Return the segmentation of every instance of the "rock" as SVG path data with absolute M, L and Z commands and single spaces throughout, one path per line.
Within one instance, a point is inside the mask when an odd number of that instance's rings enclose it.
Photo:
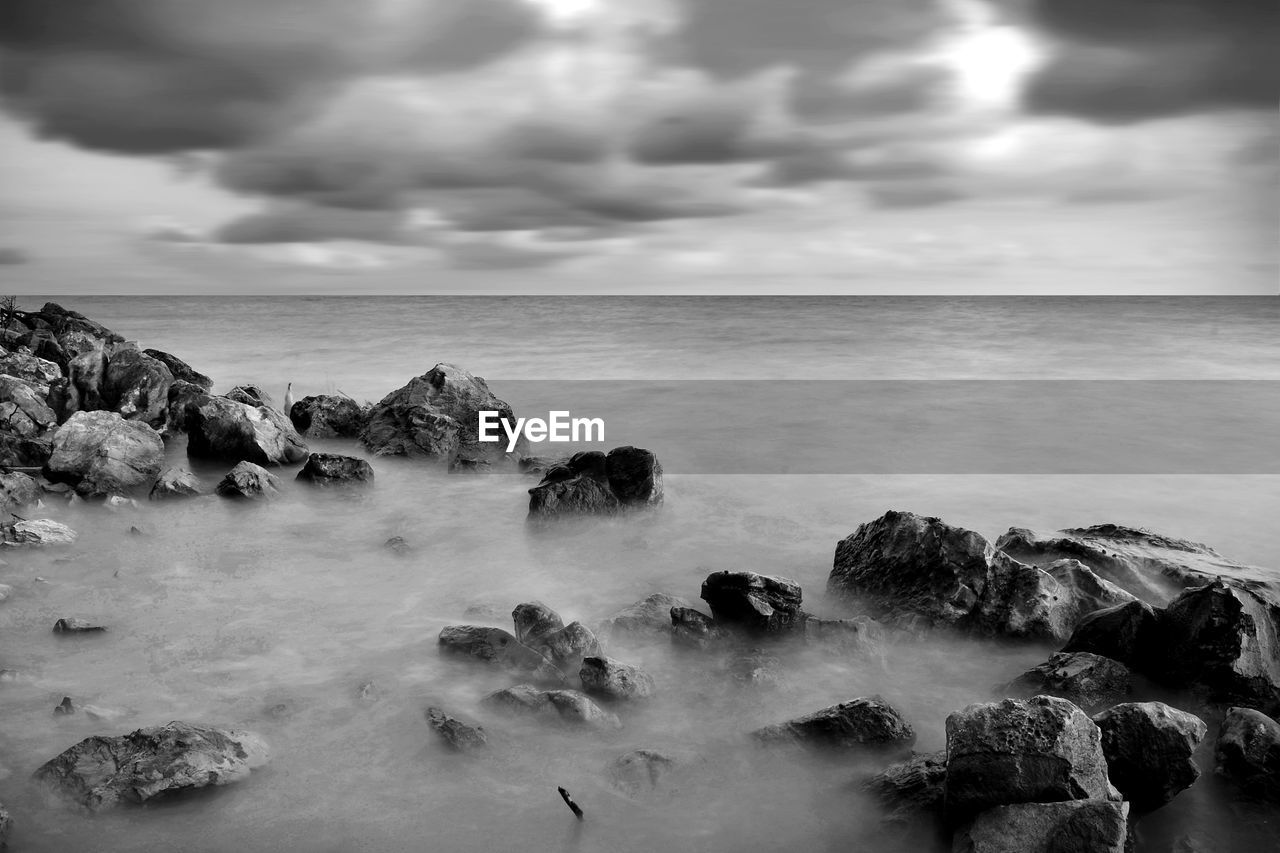
M 663 593 L 653 593 L 640 600 L 617 611 L 603 621 L 597 633 L 609 637 L 629 635 L 633 637 L 669 637 L 671 632 L 670 612 L 672 607 L 688 605 L 685 600 Z
M 57 363 L 35 356 L 29 351 L 11 351 L 0 347 L 0 374 L 7 375 L 28 383 L 35 389 L 36 395 L 42 399 L 48 396 L 50 387 L 63 377 L 62 369 Z
M 383 543 L 383 547 L 391 551 L 398 556 L 405 556 L 413 550 L 407 541 L 401 536 L 392 536 Z
M 1033 668 L 997 691 L 1012 698 L 1029 698 L 1035 695 L 1050 695 L 1065 699 L 1086 710 L 1096 710 L 1122 702 L 1132 692 L 1132 675 L 1127 667 L 1115 660 L 1086 652 L 1060 652 L 1052 655 L 1049 660 Z
M 1135 596 L 1098 576 L 1083 563 L 1071 558 L 1056 561 L 1041 569 L 1038 607 L 1033 610 L 1032 620 L 1041 620 L 1042 627 L 1029 626 L 1027 633 L 1062 641 L 1068 639 L 1080 621 L 1090 613 L 1135 601 Z
M 76 618 L 60 618 L 55 623 L 53 627 L 53 633 L 76 634 L 93 633 L 106 632 L 106 627 Z
M 77 710 L 72 700 L 69 696 L 64 696 L 61 701 L 53 710 L 54 715 L 73 715 Z
M 948 813 L 955 817 L 967 816 L 998 805 L 1053 802 L 1078 799 L 1108 799 L 1109 783 L 1099 728 L 1084 712 L 1067 700 L 1038 695 L 1026 701 L 1007 699 L 997 703 L 975 704 L 949 715 L 946 720 L 948 768 L 946 799 Z
M 275 402 L 272 396 L 259 386 L 252 384 L 247 384 L 234 387 L 223 396 L 228 399 L 242 403 L 255 408 L 260 407 L 275 408 Z
M 35 479 L 24 473 L 6 470 L 0 470 L 0 510 L 8 511 L 37 503 L 41 496 L 41 488 Z
M 188 431 L 188 418 L 187 413 L 188 405 L 193 403 L 197 404 L 209 395 L 208 389 L 200 385 L 179 379 L 174 381 L 169 389 L 166 431 L 171 433 Z
M 518 642 L 515 637 L 502 629 L 468 625 L 457 625 L 443 627 L 438 638 L 438 645 L 441 652 L 475 658 L 479 660 L 500 665 L 509 670 L 525 673 L 539 679 L 561 684 L 566 681 L 563 673 L 542 654 Z
M 585 658 L 579 671 L 579 675 L 585 691 L 590 694 L 613 700 L 633 700 L 650 698 L 656 692 L 656 686 L 652 676 L 637 667 L 626 664 L 611 658 L 594 656 Z
M 775 655 L 759 648 L 744 650 L 734 654 L 728 661 L 727 668 L 729 675 L 736 684 L 742 687 L 756 688 L 777 686 L 780 680 L 780 659 Z
M 184 423 L 189 434 L 188 454 L 194 457 L 214 459 L 232 463 L 245 461 L 264 466 L 302 463 L 308 456 L 307 448 L 288 420 L 269 406 L 253 406 L 224 397 L 212 397 L 205 395 L 190 400 L 186 405 Z
M 79 536 L 75 531 L 66 525 L 47 519 L 34 519 L 17 522 L 11 525 L 0 525 L 0 546 L 56 546 L 73 544 Z
M 1150 660 L 1162 653 L 1160 616 L 1154 608 L 1144 602 L 1136 601 L 1099 611 L 1084 617 L 1064 646 L 1063 652 L 1087 652 L 1118 661 L 1135 670 L 1148 670 Z
M 1181 791 L 1193 784 L 1200 774 L 1192 755 L 1207 733 L 1207 726 L 1198 717 L 1159 702 L 1117 704 L 1092 718 L 1101 731 L 1103 751 L 1107 761 L 1110 781 L 1138 811 L 1149 811 L 1167 804 Z
M 4 853 L 8 848 L 8 844 L 13 830 L 14 822 L 8 811 L 0 803 L 0 853 Z
M 461 752 L 476 750 L 487 745 L 487 737 L 482 727 L 469 725 L 447 714 L 439 707 L 428 707 L 425 712 L 428 723 L 452 749 Z
M 452 468 L 499 462 L 507 459 L 506 441 L 480 442 L 478 432 L 479 411 L 496 411 L 500 417 L 514 422 L 515 416 L 510 406 L 493 395 L 484 380 L 452 364 L 441 363 L 389 395 L 370 409 L 367 423 L 360 435 L 361 443 L 376 455 L 398 455 L 435 460 L 447 464 Z M 514 450 L 522 454 L 528 445 L 522 438 Z
M 47 390 L 41 395 L 39 386 L 32 382 L 7 375 L 0 375 L 0 428 L 24 437 L 30 438 L 38 436 L 57 424 L 57 415 L 46 403 Z
M 614 515 L 623 511 L 656 506 L 663 501 L 662 467 L 651 451 L 629 446 L 613 448 L 607 455 L 595 450 L 576 454 L 563 464 L 548 469 L 540 483 L 530 490 L 529 517 L 536 521 L 545 521 L 564 516 L 587 515 Z
M 530 685 L 523 684 L 497 691 L 486 696 L 481 701 L 485 706 L 510 713 L 533 715 L 557 719 L 566 724 L 602 730 L 615 730 L 621 728 L 621 723 L 617 716 L 601 708 L 586 695 L 576 690 L 558 690 L 542 691 Z
M 1247 798 L 1280 803 L 1280 723 L 1260 712 L 1249 708 L 1231 707 L 1222 724 L 1215 748 L 1215 773 L 1229 780 Z
M 654 454 L 647 450 L 630 446 L 622 446 L 609 451 L 605 459 L 604 472 L 611 490 L 623 505 L 629 507 L 660 504 L 663 499 L 662 467 Z
M 1126 848 L 1128 804 L 1095 799 L 1067 802 L 1032 803 L 1000 806 L 984 812 L 957 832 L 953 842 L 952 853 L 1124 853 Z
M 288 415 L 296 430 L 305 437 L 331 438 L 356 438 L 365 427 L 368 419 L 368 411 L 349 397 L 334 395 L 306 396 L 292 405 Z
M 3 602 L 12 596 L 14 591 L 12 586 L 5 584 L 0 584 L 0 602 Z
M 607 482 L 594 478 L 582 476 L 573 479 L 553 481 L 545 480 L 530 490 L 529 517 L 540 522 L 562 517 L 593 515 L 605 516 L 618 514 L 622 509 L 622 504 L 609 488 Z
M 550 657 L 555 664 L 566 671 L 575 671 L 580 668 L 583 658 L 590 656 L 598 656 L 601 652 L 600 644 L 594 634 L 580 622 L 575 621 L 564 627 L 540 638 L 533 647 L 538 651 Z
M 717 625 L 714 619 L 692 608 L 684 607 L 671 607 L 670 612 L 672 640 L 678 644 L 696 648 L 704 649 L 724 638 L 724 633 Z
M 270 499 L 279 495 L 279 479 L 260 466 L 243 460 L 233 468 L 215 487 L 215 493 L 222 497 L 237 499 Z
M 200 480 L 192 473 L 182 468 L 168 468 L 161 473 L 149 494 L 150 500 L 164 500 L 199 496 L 201 492 Z
M 102 408 L 119 413 L 125 420 L 142 422 L 157 430 L 163 429 L 167 423 L 169 394 L 174 378 L 168 367 L 162 362 L 130 346 L 116 350 L 108 356 L 100 389 Z
M 320 486 L 358 484 L 371 483 L 374 479 L 374 471 L 367 461 L 354 457 L 324 453 L 311 453 L 296 479 L 305 482 Z
M 536 601 L 517 605 L 512 612 L 516 639 L 523 644 L 532 645 L 545 636 L 564 627 L 561 617 L 547 605 Z
M 267 747 L 257 735 L 175 721 L 161 726 L 140 729 L 119 737 L 90 736 L 37 769 L 33 778 L 92 812 L 104 811 L 123 803 L 140 804 L 160 795 L 168 795 L 213 785 L 222 785 L 244 780 L 252 769 L 267 763 Z
M 42 467 L 52 453 L 52 442 L 48 437 L 32 438 L 0 427 L 0 465 L 8 467 Z
M 793 742 L 824 750 L 834 749 L 894 754 L 907 754 L 917 738 L 914 730 L 900 713 L 879 696 L 847 701 L 786 722 L 761 728 L 751 734 L 763 743 Z
M 662 778 L 670 773 L 676 763 L 674 759 L 660 752 L 649 749 L 636 749 L 618 756 L 607 767 L 606 772 L 611 785 L 624 793 L 634 796 L 658 788 Z
M 788 630 L 796 626 L 800 619 L 801 589 L 793 580 L 747 572 L 720 571 L 709 575 L 702 584 L 701 597 L 709 606 L 718 623 L 736 625 L 756 633 L 774 633 Z
M 53 452 L 44 468 L 44 476 L 52 481 L 69 483 L 82 498 L 103 498 L 149 488 L 159 475 L 163 463 L 164 449 L 160 436 L 146 423 L 125 420 L 115 412 L 82 412 L 71 416 L 53 435 Z
M 885 821 L 912 826 L 922 820 L 934 820 L 941 817 L 945 792 L 946 770 L 946 752 L 913 755 L 910 759 L 889 766 L 863 783 L 863 790 L 872 795 L 885 810 Z
M 197 371 L 180 358 L 169 353 L 155 349 L 144 349 L 143 354 L 163 364 L 169 371 L 174 381 L 181 381 L 190 383 L 201 388 L 207 392 L 212 389 L 214 383 L 212 379 L 206 375 Z
M 100 411 L 108 408 L 103 390 L 109 353 L 100 342 L 94 342 L 82 351 L 69 358 L 67 365 L 68 384 L 65 393 L 65 404 L 61 414 L 65 418 L 79 411 Z

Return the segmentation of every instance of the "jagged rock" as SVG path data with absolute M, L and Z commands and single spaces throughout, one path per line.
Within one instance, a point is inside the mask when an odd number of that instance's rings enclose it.
M 676 764 L 673 758 L 658 751 L 647 749 L 636 749 L 619 756 L 610 763 L 606 770 L 609 780 L 613 787 L 632 796 L 657 789 L 663 777 L 669 774 Z
M 368 411 L 351 398 L 337 395 L 317 395 L 305 397 L 295 402 L 287 414 L 297 431 L 305 437 L 332 438 L 356 438 L 364 428 L 368 419 Z
M 1122 702 L 1132 692 L 1132 673 L 1122 663 L 1102 656 L 1085 652 L 1059 652 L 1051 656 L 1049 660 L 1033 668 L 998 690 L 1005 695 L 1015 698 L 1029 698 L 1035 695 L 1050 695 L 1065 699 L 1086 710 L 1096 710 Z
M 197 403 L 210 395 L 208 389 L 198 384 L 179 379 L 171 384 L 168 397 L 168 408 L 166 422 L 166 431 L 170 433 L 181 432 L 186 432 L 188 428 L 187 415 L 188 404 Z
M 1280 723 L 1257 710 L 1239 707 L 1231 707 L 1222 724 L 1215 747 L 1215 772 L 1230 781 L 1247 798 L 1280 803 Z
M 737 625 L 751 632 L 770 633 L 785 631 L 795 627 L 802 618 L 800 608 L 802 593 L 798 584 L 786 578 L 766 576 L 751 572 L 720 571 L 709 575 L 702 584 L 701 597 L 709 606 L 718 623 Z
M 295 479 L 321 486 L 371 483 L 374 479 L 374 471 L 368 462 L 362 459 L 343 455 L 323 453 L 311 453 Z
M 40 500 L 41 494 L 40 486 L 35 479 L 24 473 L 5 470 L 0 470 L 0 510 L 6 511 L 34 504 Z
M 1144 602 L 1136 601 L 1098 611 L 1083 618 L 1063 648 L 1063 652 L 1087 652 L 1118 661 L 1132 669 L 1141 671 L 1149 668 L 1148 662 L 1155 656 L 1162 654 L 1160 616 L 1154 608 Z
M 60 716 L 71 715 L 75 714 L 77 709 L 72 699 L 68 696 L 64 696 L 60 703 L 54 709 L 53 713 Z
M 538 639 L 534 648 L 550 657 L 555 664 L 566 671 L 575 671 L 580 668 L 583 658 L 590 656 L 598 656 L 601 652 L 600 644 L 594 634 L 580 622 L 575 621 Z
M 384 398 L 370 409 L 367 423 L 360 435 L 361 443 L 376 455 L 397 455 L 430 459 L 448 464 L 452 468 L 499 462 L 508 458 L 506 441 L 480 443 L 478 432 L 479 411 L 497 411 L 499 416 L 514 423 L 515 417 L 510 406 L 493 395 L 484 380 L 452 364 L 441 363 Z M 521 454 L 527 449 L 527 443 L 523 438 L 513 450 Z
M 201 492 L 200 480 L 192 473 L 180 468 L 169 468 L 161 472 L 149 495 L 150 500 L 163 500 L 199 496 Z
M 945 792 L 946 768 L 946 752 L 915 754 L 905 761 L 890 765 L 863 783 L 863 790 L 872 795 L 885 810 L 884 820 L 892 823 L 912 825 L 922 820 L 937 820 L 941 818 Z
M 1125 853 L 1127 833 L 1128 804 L 1095 799 L 1067 802 L 1029 803 L 996 807 L 981 814 L 957 832 L 953 842 L 952 853 Z
M 585 515 L 613 515 L 626 510 L 656 506 L 663 501 L 662 468 L 655 455 L 647 450 L 630 446 L 613 448 L 608 454 L 592 451 L 575 454 L 563 464 L 548 469 L 540 483 L 530 490 L 529 517 L 534 520 L 545 521 L 564 516 Z
M 684 607 L 671 607 L 670 612 L 672 640 L 679 644 L 696 648 L 706 648 L 724 638 L 724 633 L 717 625 L 714 619 L 692 608 Z
M 0 545 L 9 546 L 53 546 L 73 544 L 79 536 L 75 531 L 66 525 L 47 519 L 34 519 L 17 522 L 11 525 L 0 525 Z
M 52 629 L 54 633 L 74 634 L 95 633 L 105 632 L 107 627 L 76 618 L 60 618 L 55 623 Z
M 914 730 L 898 711 L 878 696 L 847 701 L 783 723 L 764 727 L 753 732 L 752 736 L 764 743 L 792 742 L 825 750 L 835 749 L 895 754 L 907 754 L 917 738 Z
M 1207 732 L 1207 725 L 1197 717 L 1160 702 L 1116 704 L 1092 718 L 1101 731 L 1103 751 L 1107 761 L 1110 781 L 1138 811 L 1149 811 L 1163 806 L 1196 781 L 1200 774 L 1192 755 Z
M 428 723 L 438 733 L 448 746 L 457 751 L 466 752 L 481 748 L 487 745 L 487 737 L 482 727 L 469 725 L 447 714 L 439 707 L 428 707 L 425 712 Z
M 99 391 L 103 409 L 117 412 L 126 420 L 142 422 L 157 430 L 163 429 L 167 421 L 169 393 L 174 378 L 168 367 L 162 362 L 132 347 L 122 347 L 108 355 Z
M 629 700 L 646 699 L 652 696 L 656 690 L 655 682 L 651 676 L 639 668 L 607 657 L 585 657 L 578 674 L 587 693 L 613 700 Z
M 214 459 L 231 463 L 243 461 L 265 466 L 302 463 L 308 456 L 307 448 L 287 418 L 269 406 L 253 406 L 228 398 L 203 395 L 187 402 L 184 419 L 185 427 L 189 434 L 188 454 L 194 457 Z
M 47 397 L 51 386 L 63 377 L 62 369 L 57 363 L 35 356 L 29 350 L 25 351 L 19 350 L 11 351 L 0 346 L 0 373 L 17 378 L 31 384 L 40 398 Z
M 532 645 L 545 636 L 564 627 L 564 623 L 556 612 L 540 601 L 518 604 L 512 611 L 516 640 L 527 645 Z
M 86 498 L 103 498 L 119 494 L 125 494 L 150 487 L 160 472 L 164 454 L 163 442 L 158 434 L 146 423 L 125 420 L 115 412 L 77 412 L 53 434 L 53 452 L 44 467 L 44 474 L 49 480 L 73 485 L 80 496 Z
M 1096 724 L 1076 706 L 1066 700 L 1047 696 L 1038 696 L 1025 701 L 1007 699 L 997 703 L 971 705 L 946 717 L 948 767 L 946 801 L 948 812 L 958 818 L 1003 804 L 1052 802 L 1077 799 L 1108 799 L 1109 789 L 1106 760 L 1101 747 L 1101 734 Z
M 740 686 L 755 688 L 776 686 L 780 680 L 780 658 L 764 649 L 754 648 L 740 651 L 730 657 L 727 663 L 727 670 L 734 682 Z
M 260 466 L 243 460 L 233 468 L 215 487 L 216 494 L 222 497 L 237 499 L 271 499 L 279 494 L 279 479 Z
M 570 516 L 599 515 L 604 516 L 617 514 L 622 508 L 622 504 L 609 488 L 607 482 L 592 477 L 580 476 L 573 479 L 551 481 L 545 480 L 530 491 L 529 517 L 541 520 Z
M 41 435 L 57 423 L 57 414 L 46 403 L 47 390 L 42 395 L 38 386 L 32 382 L 0 373 L 0 428 L 26 438 L 33 438 Z
M 212 379 L 206 375 L 197 371 L 184 361 L 176 356 L 160 350 L 147 348 L 141 351 L 147 356 L 163 364 L 169 371 L 174 381 L 182 381 L 198 386 L 207 392 L 212 389 L 214 383 Z
M 669 637 L 671 632 L 670 612 L 672 607 L 689 605 L 683 599 L 663 593 L 653 593 L 640 600 L 617 611 L 603 621 L 596 633 L 607 637 L 634 636 Z
M 611 490 L 623 505 L 629 507 L 660 504 L 663 499 L 662 467 L 654 454 L 647 450 L 630 446 L 623 446 L 609 450 L 604 463 L 604 473 Z
M 139 729 L 127 735 L 115 737 L 96 736 L 85 739 L 40 767 L 33 778 L 92 812 L 104 811 L 123 803 L 139 804 L 162 794 L 168 795 L 213 785 L 228 784 L 246 779 L 252 769 L 264 765 L 268 759 L 266 744 L 257 735 L 174 721 L 162 726 Z
M 564 673 L 542 654 L 518 642 L 515 637 L 502 629 L 468 625 L 457 625 L 443 627 L 438 638 L 438 646 L 442 652 L 475 658 L 485 662 L 498 664 L 509 670 L 525 673 L 538 679 L 560 684 L 565 683 Z
M 603 709 L 583 693 L 573 690 L 559 690 L 541 691 L 531 685 L 523 684 L 497 691 L 486 696 L 481 701 L 485 706 L 510 713 L 525 714 L 557 719 L 566 724 L 602 730 L 615 730 L 621 728 L 621 723 L 616 715 Z
M 52 453 L 52 441 L 46 437 L 35 438 L 24 436 L 7 429 L 0 428 L 0 465 L 8 467 L 42 467 Z
M 223 396 L 227 398 L 255 408 L 259 407 L 276 408 L 274 398 L 261 387 L 253 384 L 235 386 Z

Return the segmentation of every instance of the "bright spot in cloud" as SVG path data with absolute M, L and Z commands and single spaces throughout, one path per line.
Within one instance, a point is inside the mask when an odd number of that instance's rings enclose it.
M 1048 50 L 1029 32 L 1015 26 L 996 23 L 994 9 L 979 0 L 952 0 L 949 4 L 959 22 L 958 30 L 938 44 L 934 54 L 934 59 L 952 72 L 958 95 L 965 101 L 981 107 L 1007 109 L 1016 106 L 1026 78 L 1047 60 Z

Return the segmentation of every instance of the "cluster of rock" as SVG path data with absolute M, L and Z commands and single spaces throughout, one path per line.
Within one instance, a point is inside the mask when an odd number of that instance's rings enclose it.
M 526 466 L 526 470 L 540 470 L 543 475 L 538 485 L 530 489 L 529 518 L 535 521 L 544 521 L 561 517 L 583 515 L 608 516 L 632 510 L 653 507 L 662 503 L 663 497 L 662 467 L 655 455 L 648 450 L 624 445 L 606 453 L 599 451 L 584 451 L 567 458 L 535 466 Z

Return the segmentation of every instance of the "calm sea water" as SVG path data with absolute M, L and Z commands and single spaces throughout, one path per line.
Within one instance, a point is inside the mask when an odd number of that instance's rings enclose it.
M 295 490 L 288 470 L 281 500 L 245 509 L 213 498 L 110 512 L 100 507 L 47 509 L 82 533 L 69 552 L 7 554 L 0 580 L 15 590 L 0 607 L 0 667 L 19 670 L 20 681 L 1 684 L 0 797 L 18 819 L 18 850 L 585 851 L 851 849 L 872 824 L 875 810 L 848 789 L 857 766 L 757 751 L 741 742 L 742 732 L 846 699 L 879 693 L 901 708 L 919 731 L 919 750 L 942 747 L 944 717 L 1046 657 L 1047 649 L 960 642 L 892 650 L 886 667 L 814 648 L 783 651 L 786 678 L 778 690 L 736 688 L 715 657 L 680 655 L 663 645 L 614 645 L 611 654 L 651 670 L 661 695 L 646 707 L 621 710 L 627 726 L 615 736 L 585 735 L 487 715 L 477 701 L 511 677 L 437 656 L 436 633 L 474 607 L 488 608 L 497 626 L 518 602 L 536 598 L 589 625 L 651 591 L 694 599 L 709 571 L 740 568 L 793 577 L 804 585 L 807 608 L 834 613 L 821 596 L 836 541 L 891 507 L 935 515 L 993 537 L 1011 525 L 1051 528 L 1115 520 L 1211 543 L 1228 556 L 1273 567 L 1280 552 L 1280 476 L 1053 474 L 1053 461 L 1022 474 L 669 475 L 666 506 L 650 518 L 578 526 L 560 536 L 532 537 L 523 526 L 529 481 L 516 476 L 452 476 L 395 460 L 378 459 L 375 487 L 357 496 Z M 1279 379 L 1278 305 L 1271 299 L 486 298 L 71 298 L 58 300 L 149 346 L 172 351 L 217 380 L 219 390 L 254 381 L 281 398 L 290 380 L 298 396 L 335 390 L 373 400 L 444 360 L 486 377 L 497 394 L 531 379 Z M 204 797 L 87 819 L 48 802 L 25 781 L 38 765 L 90 733 L 118 733 L 174 718 L 258 730 L 273 746 L 274 761 L 247 782 Z M 667 751 L 681 760 L 672 791 L 633 800 L 610 789 L 602 771 L 612 757 L 639 746 Z M 443 752 L 421 715 L 429 703 L 487 725 L 496 745 L 487 758 L 467 760 Z M 1191 790 L 1151 830 L 1152 845 L 1193 824 L 1225 832 L 1226 816 L 1205 784 Z M 60 615 L 100 620 L 112 629 L 100 638 L 61 641 L 48 631 Z M 110 721 L 51 715 L 63 695 L 116 712 Z M 1224 411 L 1222 442 L 1243 428 L 1280 434 L 1280 421 L 1267 411 L 1244 426 Z M 558 800 L 556 785 L 568 788 L 589 814 L 579 825 Z M 391 535 L 405 536 L 415 550 L 396 558 L 380 546 Z M 359 453 L 354 444 L 315 441 L 313 448 Z M 372 679 L 377 699 L 359 700 L 356 688 Z M 173 464 L 187 464 L 180 443 L 169 449 Z M 197 467 L 210 486 L 222 469 Z M 691 416 L 689 434 L 709 426 Z

